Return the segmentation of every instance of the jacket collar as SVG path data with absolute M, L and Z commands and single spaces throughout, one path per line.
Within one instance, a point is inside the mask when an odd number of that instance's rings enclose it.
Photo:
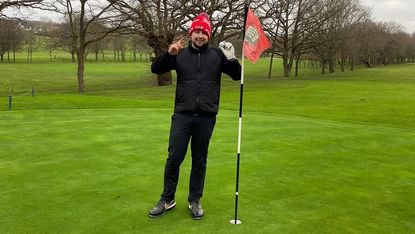
M 206 51 L 209 47 L 209 43 L 208 43 L 204 45 L 198 49 L 192 46 L 192 42 L 190 41 L 189 40 L 189 44 L 188 46 L 193 53 L 202 53 Z

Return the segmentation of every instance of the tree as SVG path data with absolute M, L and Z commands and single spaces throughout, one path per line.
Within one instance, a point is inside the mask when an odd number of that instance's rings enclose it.
M 13 27 L 10 35 L 9 36 L 11 39 L 11 44 L 10 49 L 13 53 L 13 62 L 16 62 L 16 52 L 21 48 L 23 39 L 24 37 L 24 33 L 20 26 L 19 28 L 18 22 L 17 24 L 16 22 L 15 27 Z
M 19 47 L 20 47 L 23 37 L 23 33 L 17 21 L 4 19 L 0 19 L 0 62 L 4 62 L 4 56 L 5 54 L 10 52 L 11 50 L 14 54 Z
M 59 26 L 59 24 L 52 21 L 48 18 L 46 17 L 42 17 L 40 23 L 41 21 L 41 24 L 37 31 L 37 35 L 40 36 L 41 48 L 49 52 L 50 63 L 53 59 L 52 56 L 52 52 L 57 48 L 54 44 L 54 33 Z
M 37 40 L 37 38 L 33 30 L 29 30 L 25 32 L 24 40 L 26 45 L 27 45 L 27 62 L 30 63 L 32 62 L 33 52 L 35 48 L 34 47 Z
M 115 34 L 111 36 L 112 41 L 113 57 L 114 62 L 115 61 L 120 61 L 125 62 L 126 60 L 126 53 L 128 41 L 128 37 L 124 35 Z
M 48 32 L 44 34 L 50 38 L 50 42 L 48 44 L 48 49 L 50 50 L 57 49 L 61 49 L 71 54 L 71 61 L 74 62 L 76 61 L 75 49 L 76 47 L 76 42 L 71 29 L 71 25 L 68 19 L 66 19 L 64 23 L 59 24 Z
M 143 61 L 143 54 L 145 54 L 150 58 L 153 53 L 153 51 L 151 47 L 149 46 L 148 45 L 143 37 L 139 35 L 131 35 L 130 38 L 133 56 L 133 61 L 137 61 L 137 52 L 141 61 Z
M 88 47 L 88 51 L 92 51 L 95 55 L 95 61 L 98 61 L 99 55 L 100 52 L 103 56 L 102 57 L 103 61 L 105 61 L 104 52 L 105 49 L 107 44 L 108 36 L 98 41 L 92 42 Z M 103 31 L 105 30 L 105 26 L 101 24 L 97 23 L 95 23 L 91 25 L 91 31 L 94 32 L 98 32 Z M 96 36 L 100 36 L 98 35 L 92 35 L 93 37 Z
M 40 7 L 43 0 L 2 0 L 0 3 L 0 16 L 4 15 L 2 13 L 2 12 L 4 9 L 12 7 L 16 8 L 27 7 Z
M 415 62 L 415 33 L 410 34 L 412 35 L 408 35 L 410 36 L 410 40 L 408 45 L 407 48 L 406 52 L 408 60 L 412 62 L 412 63 Z
M 402 26 L 393 22 L 378 22 L 368 21 L 359 26 L 361 31 L 357 39 L 361 45 L 359 53 L 360 61 L 369 67 L 382 64 L 385 65 L 402 61 L 406 54 L 407 46 L 410 42 L 408 35 L 402 32 Z
M 354 41 L 351 37 L 353 34 L 353 28 L 359 23 L 363 21 L 367 18 L 367 13 L 358 0 L 331 0 L 330 4 L 324 3 L 324 7 L 321 13 L 330 16 L 326 22 L 322 24 L 320 30 L 318 30 L 317 37 L 315 38 L 317 46 L 313 49 L 312 57 L 320 61 L 322 69 L 322 74 L 326 73 L 327 64 L 329 67 L 329 72 L 331 73 L 335 72 L 336 63 L 339 63 L 342 71 L 343 71 L 348 54 L 348 50 L 353 51 L 353 50 L 348 43 Z
M 403 26 L 397 23 L 393 22 L 388 22 L 385 24 L 387 31 L 386 30 L 387 34 L 386 46 L 384 47 L 385 55 L 386 60 L 387 58 L 387 63 L 398 64 L 403 62 L 407 46 L 409 42 L 406 36 L 407 34 L 403 32 Z
M 316 0 L 276 0 L 272 1 L 268 1 L 264 8 L 266 12 L 265 28 L 271 36 L 272 41 L 274 42 L 272 52 L 282 57 L 283 63 L 284 76 L 289 78 L 295 61 L 299 61 L 301 56 L 315 47 L 314 41 L 312 39 L 321 27 L 331 16 L 330 14 L 322 14 L 325 4 L 319 3 L 322 1 Z
M 106 46 L 107 42 L 105 40 L 107 39 L 104 39 L 93 43 L 89 46 L 89 50 L 90 50 L 94 53 L 95 57 L 95 61 L 98 61 L 99 59 L 99 54 L 101 53 L 103 55 L 104 53 L 105 48 L 106 50 Z M 105 57 L 103 56 L 102 56 L 102 60 L 103 61 L 105 61 Z
M 78 68 L 77 67 L 78 89 L 81 94 L 85 89 L 84 79 L 85 59 L 88 45 L 101 40 L 110 34 L 121 29 L 125 18 L 122 14 L 117 13 L 113 11 L 115 1 L 111 0 L 105 1 L 81 0 L 58 0 L 53 2 L 54 5 L 69 23 L 70 34 L 69 35 L 72 41 L 73 48 L 76 55 Z M 98 25 L 104 25 L 104 27 L 93 27 L 93 25 Z
M 351 60 L 354 55 L 356 51 L 354 47 L 359 47 L 356 43 L 356 29 L 359 24 L 369 19 L 369 11 L 360 4 L 359 0 L 350 0 L 346 1 L 340 2 L 342 6 L 342 10 L 338 12 L 338 14 L 335 18 L 339 26 L 338 35 L 336 38 L 336 43 L 337 52 L 339 59 L 340 68 L 343 73 L 345 70 L 345 66 L 347 59 Z M 334 72 L 334 68 L 332 66 L 331 72 Z M 335 61 L 337 58 L 334 58 Z

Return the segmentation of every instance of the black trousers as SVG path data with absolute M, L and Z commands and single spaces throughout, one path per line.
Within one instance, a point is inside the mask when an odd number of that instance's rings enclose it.
M 208 149 L 209 143 L 214 127 L 216 120 L 216 116 L 208 114 L 190 114 L 174 113 L 172 117 L 168 151 L 168 157 L 165 165 L 164 178 L 164 189 L 160 199 L 169 200 L 174 200 L 179 177 L 180 166 L 184 159 L 189 145 L 189 141 L 191 141 L 192 166 L 190 178 L 188 201 L 202 198 L 206 170 Z

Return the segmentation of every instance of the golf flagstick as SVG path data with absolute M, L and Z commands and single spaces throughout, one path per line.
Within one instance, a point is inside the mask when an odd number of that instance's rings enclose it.
M 235 208 L 234 219 L 230 220 L 231 225 L 232 224 L 241 224 L 241 222 L 238 218 L 238 206 L 239 186 L 239 182 L 240 160 L 240 152 L 241 144 L 242 122 L 242 112 L 243 96 L 244 74 L 244 46 L 242 46 L 241 72 L 240 97 L 239 115 L 238 134 L 237 156 L 236 181 L 235 203 Z M 245 4 L 244 24 L 243 29 L 243 43 L 245 39 L 245 30 L 247 18 L 248 9 L 250 2 L 250 0 L 248 0 Z

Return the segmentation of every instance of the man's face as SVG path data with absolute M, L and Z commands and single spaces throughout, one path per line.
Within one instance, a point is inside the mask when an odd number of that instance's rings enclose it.
M 202 47 L 203 45 L 208 43 L 208 39 L 209 39 L 207 35 L 202 32 L 202 30 L 196 30 L 192 32 L 191 36 L 191 40 L 194 46 L 198 47 Z

